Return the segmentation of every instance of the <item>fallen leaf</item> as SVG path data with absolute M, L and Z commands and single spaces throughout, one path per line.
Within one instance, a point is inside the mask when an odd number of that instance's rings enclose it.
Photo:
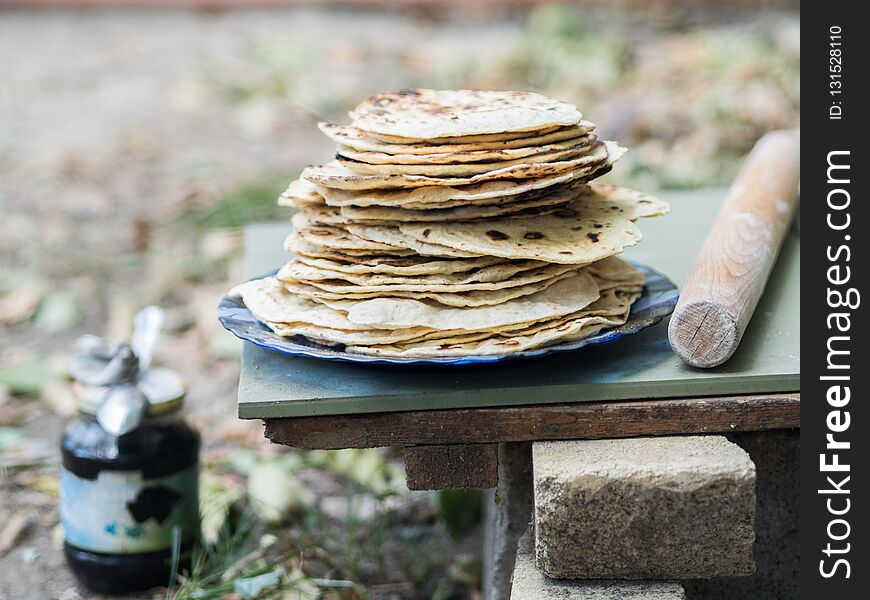
M 52 411 L 59 415 L 67 418 L 75 415 L 78 411 L 78 402 L 70 382 L 63 380 L 56 379 L 47 381 L 42 388 L 40 396 L 41 400 L 52 409 Z
M 43 386 L 47 381 L 56 376 L 53 366 L 49 360 L 32 359 L 19 363 L 0 367 L 0 385 L 6 386 L 12 394 L 21 395 L 39 395 Z
M 201 529 L 201 535 L 206 543 L 213 544 L 217 541 L 233 507 L 245 495 L 241 486 L 233 485 L 225 480 L 204 472 L 200 479 L 199 493 L 200 497 Z
M 150 246 L 153 233 L 154 225 L 152 221 L 146 218 L 140 216 L 134 218 L 132 222 L 132 231 L 131 233 L 133 250 L 139 253 L 146 252 Z
M 238 579 L 234 581 L 233 588 L 235 593 L 239 594 L 243 598 L 247 600 L 252 600 L 258 598 L 267 589 L 277 587 L 280 583 L 280 573 L 276 570 L 252 577 Z
M 75 588 L 71 587 L 66 589 L 58 596 L 58 600 L 80 600 L 83 598 Z
M 231 414 L 221 420 L 215 427 L 213 432 L 213 436 L 216 440 L 240 443 L 246 446 L 253 446 L 263 439 L 263 427 L 261 422 L 252 420 L 242 420 Z
M 10 449 L 16 447 L 24 437 L 22 430 L 16 427 L 4 427 L 0 427 L 0 451 Z
M 21 557 L 24 562 L 29 565 L 34 565 L 40 556 L 40 552 L 36 548 L 28 547 L 21 550 Z
M 243 341 L 233 335 L 224 329 L 213 333 L 207 344 L 207 350 L 210 356 L 220 359 L 231 359 L 238 360 L 241 356 L 243 345 Z
M 454 557 L 453 561 L 448 568 L 448 574 L 451 580 L 465 585 L 472 589 L 479 589 L 481 584 L 481 578 L 482 566 L 480 557 L 470 553 L 460 553 Z
M 0 532 L 0 556 L 4 555 L 16 545 L 18 541 L 27 529 L 35 520 L 35 515 L 31 509 L 24 508 L 15 513 L 8 519 Z
M 455 593 L 454 585 L 449 581 L 443 579 L 438 581 L 433 591 L 430 596 L 430 600 L 449 600 L 454 597 Z
M 242 475 L 248 475 L 257 463 L 257 455 L 253 450 L 246 448 L 237 448 L 230 456 L 227 462 L 229 467 L 236 472 Z
M 248 480 L 248 492 L 253 508 L 264 521 L 272 523 L 280 522 L 289 517 L 300 514 L 315 501 L 314 494 L 309 488 L 294 476 L 293 469 L 277 460 L 255 464 L 251 469 Z
M 10 471 L 48 465 L 57 460 L 57 449 L 54 443 L 44 439 L 26 438 L 21 434 L 8 432 L 17 428 L 0 427 L 0 464 L 6 470 Z
M 299 567 L 295 567 L 286 577 L 288 581 L 289 585 L 280 596 L 281 600 L 319 600 L 322 596 L 322 592 L 319 586 L 341 588 L 348 587 L 352 587 L 354 583 L 338 580 L 314 579 L 307 577 Z
M 45 291 L 45 285 L 31 280 L 23 282 L 14 289 L 0 298 L 0 324 L 8 325 L 22 322 L 30 318 L 38 307 Z
M 397 465 L 387 460 L 383 453 L 377 449 L 346 449 L 334 451 L 311 451 L 306 454 L 308 463 L 313 466 L 327 468 L 380 495 L 403 494 L 407 493 L 403 469 Z
M 59 290 L 48 294 L 44 297 L 35 315 L 34 323 L 37 328 L 49 333 L 57 333 L 69 330 L 80 322 L 81 316 L 79 301 L 73 293 L 67 290 Z
M 242 231 L 236 228 L 230 229 L 223 228 L 207 231 L 202 237 L 200 241 L 200 254 L 204 257 L 211 260 L 222 260 L 236 253 L 241 252 L 243 241 Z
M 136 303 L 129 294 L 123 293 L 113 294 L 109 300 L 108 311 L 108 315 L 104 329 L 104 337 L 111 340 L 124 339 L 131 339 L 133 322 L 137 309 Z
M 19 484 L 30 489 L 54 498 L 58 498 L 60 493 L 59 480 L 55 474 L 49 475 L 37 475 Z

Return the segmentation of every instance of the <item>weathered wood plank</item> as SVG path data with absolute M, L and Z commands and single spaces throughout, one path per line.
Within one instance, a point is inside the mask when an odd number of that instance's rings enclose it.
M 408 488 L 412 490 L 433 490 L 455 488 L 494 488 L 498 482 L 498 444 L 457 444 L 455 445 L 439 445 L 413 446 L 405 448 L 405 468 Z
M 265 435 L 273 442 L 304 449 L 327 449 L 456 444 L 478 444 L 546 440 L 612 438 L 651 435 L 670 435 L 800 428 L 800 393 L 780 394 L 563 404 L 492 408 L 420 411 L 272 419 L 266 419 Z

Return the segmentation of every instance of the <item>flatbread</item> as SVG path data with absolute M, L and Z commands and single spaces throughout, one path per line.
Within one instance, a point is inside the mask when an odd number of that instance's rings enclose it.
M 411 264 L 415 261 L 423 261 L 432 260 L 432 257 L 421 257 L 411 250 L 395 247 L 389 251 L 379 251 L 375 253 L 364 251 L 334 249 L 306 241 L 299 237 L 296 232 L 291 232 L 285 240 L 284 249 L 295 255 L 334 260 L 351 263 L 369 265 L 402 260 L 402 264 Z
M 512 219 L 495 223 L 486 221 L 457 224 L 404 224 L 399 227 L 400 235 L 420 241 L 485 256 L 497 256 L 513 259 L 530 259 L 563 264 L 588 264 L 619 253 L 625 248 L 637 244 L 642 236 L 634 222 L 639 218 L 657 216 L 667 213 L 668 205 L 652 196 L 624 188 L 592 184 L 589 192 L 578 196 L 567 209 L 548 216 Z
M 492 333 L 509 331 L 526 336 L 573 319 L 588 316 L 611 316 L 623 313 L 641 294 L 644 275 L 620 259 L 609 259 L 613 264 L 609 267 L 612 272 L 619 272 L 622 279 L 640 280 L 641 286 L 617 286 L 598 290 L 598 300 L 586 304 L 585 299 L 593 296 L 592 287 L 585 277 L 593 274 L 589 267 L 538 293 L 507 302 L 499 306 L 483 308 L 449 308 L 415 300 L 393 299 L 374 299 L 362 302 L 339 301 L 327 302 L 329 306 L 348 314 L 348 318 L 359 325 L 382 328 L 426 327 L 451 329 L 458 326 L 464 329 L 477 327 Z M 594 286 L 599 289 L 602 282 L 593 275 Z
M 622 289 L 632 289 L 645 285 L 645 278 L 644 274 L 616 256 L 611 256 L 590 264 L 585 268 L 595 277 L 600 289 L 609 289 L 615 287 L 619 287 Z
M 232 297 L 239 297 L 260 322 L 305 324 L 311 326 L 338 329 L 346 331 L 370 331 L 374 327 L 360 325 L 347 320 L 346 313 L 323 304 L 309 300 L 289 292 L 281 281 L 274 277 L 268 277 L 249 281 L 233 288 L 228 295 Z M 404 339 L 410 339 L 432 330 L 422 328 L 407 328 L 411 335 L 407 335 Z
M 389 344 L 399 342 L 409 342 L 448 337 L 454 340 L 471 341 L 485 336 L 471 335 L 461 330 L 445 331 L 414 327 L 408 328 L 379 328 L 358 325 L 347 320 L 345 313 L 323 304 L 307 300 L 289 292 L 280 281 L 273 277 L 251 280 L 232 289 L 229 295 L 240 297 L 256 318 L 279 335 L 289 337 L 300 335 L 327 344 Z
M 519 180 L 496 180 L 462 187 L 436 186 L 388 190 L 343 190 L 317 186 L 326 203 L 331 206 L 354 206 L 365 207 L 370 206 L 399 207 L 411 209 L 449 208 L 454 206 L 495 204 L 518 201 L 529 194 L 536 195 L 545 194 L 554 186 L 575 182 L 590 177 L 585 171 L 570 171 L 561 174 L 539 178 Z
M 425 139 L 540 130 L 555 126 L 565 126 L 577 124 L 582 116 L 574 105 L 531 92 L 506 91 L 434 90 L 417 88 L 378 94 L 365 100 L 349 113 L 353 126 L 366 132 L 409 138 Z
M 488 220 L 496 218 L 509 219 L 552 214 L 567 207 L 566 203 L 560 202 L 555 198 L 546 198 L 540 200 L 527 202 L 486 206 L 466 206 L 443 209 L 442 214 L 432 214 L 432 211 L 420 210 L 407 210 L 399 208 L 385 208 L 382 213 L 371 209 L 376 207 L 365 207 L 358 212 L 352 207 L 343 207 L 340 214 L 351 222 L 371 224 L 396 225 L 405 222 L 454 222 Z
M 397 226 L 403 222 L 444 222 L 467 221 L 500 217 L 509 218 L 549 214 L 565 207 L 577 194 L 576 190 L 567 187 L 562 189 L 555 189 L 549 194 L 537 195 L 517 202 L 488 205 L 467 205 L 450 208 L 428 209 L 430 210 L 372 206 L 366 207 L 333 207 L 325 205 L 314 206 L 303 209 L 310 225 L 332 225 L 343 226 L 357 223 L 365 225 L 392 225 Z
M 338 344 L 346 345 L 354 340 L 363 345 L 377 345 L 379 339 L 398 339 L 398 342 L 381 342 L 381 344 L 396 343 L 402 347 L 415 346 L 452 346 L 490 339 L 497 335 L 509 337 L 527 336 L 547 330 L 551 330 L 569 321 L 591 316 L 618 317 L 629 311 L 632 304 L 639 297 L 639 293 L 616 292 L 612 291 L 605 292 L 606 297 L 600 298 L 587 308 L 567 316 L 529 324 L 508 325 L 495 327 L 488 331 L 434 330 L 406 340 L 410 329 L 398 329 L 394 331 L 379 330 L 347 332 L 340 330 L 311 328 L 299 323 L 270 323 L 269 325 L 277 334 L 287 336 L 304 335 L 310 340 L 329 345 Z M 597 332 L 600 328 L 593 330 L 584 328 L 570 337 L 574 338 L 587 336 Z M 324 337 L 318 339 L 318 334 Z
M 335 294 L 355 295 L 369 292 L 387 296 L 395 292 L 420 292 L 433 293 L 444 292 L 455 293 L 485 290 L 489 291 L 515 287 L 547 280 L 575 270 L 577 266 L 571 265 L 549 264 L 531 269 L 525 269 L 503 279 L 495 279 L 493 275 L 479 281 L 476 272 L 463 280 L 463 274 L 436 276 L 417 276 L 418 280 L 428 277 L 440 283 L 415 283 L 413 277 L 410 283 L 399 281 L 392 283 L 353 283 L 346 280 L 352 277 L 362 279 L 366 277 L 343 274 L 343 278 L 324 279 L 313 279 L 313 269 L 298 265 L 293 269 L 283 270 L 276 276 L 286 283 L 299 283 L 314 287 Z M 373 281 L 387 281 L 390 277 L 368 276 Z
M 526 132 L 510 135 L 501 134 L 478 136 L 479 141 L 456 142 L 468 138 L 448 138 L 446 143 L 432 143 L 432 140 L 414 142 L 403 137 L 401 143 L 391 143 L 355 128 L 324 122 L 318 123 L 318 128 L 340 147 L 353 149 L 359 152 L 373 152 L 391 155 L 421 155 L 476 152 L 485 151 L 499 151 L 537 147 L 561 142 L 584 136 L 595 129 L 595 125 L 589 121 L 582 120 L 576 125 L 533 132 Z
M 599 290 L 600 296 L 598 300 L 581 310 L 577 312 L 547 320 L 520 324 L 493 330 L 491 334 L 529 335 L 579 318 L 591 316 L 615 316 L 625 313 L 641 295 L 641 290 L 619 289 Z M 450 335 L 445 331 L 445 337 Z
M 369 288 L 379 286 L 419 286 L 434 290 L 442 286 L 461 286 L 482 283 L 491 283 L 505 281 L 520 273 L 548 266 L 547 263 L 535 261 L 512 261 L 502 262 L 469 271 L 453 273 L 439 273 L 415 275 L 401 275 L 385 273 L 353 273 L 329 270 L 313 266 L 293 260 L 287 263 L 280 269 L 276 276 L 280 281 L 309 283 L 318 282 L 346 282 L 365 288 L 356 291 L 368 291 Z M 401 291 L 416 291 L 409 289 L 404 289 Z
M 595 148 L 596 140 L 586 140 L 578 144 L 561 150 L 554 150 L 511 160 L 499 160 L 495 162 L 474 162 L 435 164 L 421 164 L 417 163 L 403 164 L 372 164 L 362 161 L 349 159 L 340 154 L 336 155 L 336 162 L 341 165 L 358 173 L 379 175 L 384 174 L 388 175 L 395 174 L 420 175 L 431 177 L 468 177 L 487 173 L 497 170 L 503 170 L 509 167 L 521 167 L 538 164 L 552 164 L 572 161 L 591 152 Z M 607 159 L 603 156 L 597 162 Z
M 461 136 L 452 136 L 426 139 L 387 135 L 370 132 L 363 132 L 368 136 L 379 141 L 386 143 L 404 145 L 421 145 L 425 144 L 438 145 L 460 145 L 476 143 L 489 143 L 527 139 L 551 134 L 570 126 L 551 126 L 539 130 L 515 132 L 507 132 Z
M 494 290 L 462 292 L 416 292 L 400 291 L 390 292 L 389 297 L 430 300 L 446 306 L 460 307 L 491 306 L 501 304 L 512 299 L 530 295 L 547 288 L 556 283 L 573 275 L 574 271 L 569 271 L 564 274 L 540 281 L 518 286 Z M 313 286 L 300 283 L 285 283 L 285 287 L 291 292 L 305 298 L 324 303 L 347 300 L 359 301 L 383 297 L 383 292 L 362 292 L 353 294 L 332 292 Z
M 323 345 L 363 345 L 390 344 L 396 341 L 417 342 L 423 336 L 419 333 L 406 330 L 375 330 L 349 331 L 320 326 L 313 326 L 303 322 L 272 322 L 259 319 L 275 333 L 283 337 L 302 336 Z
M 302 211 L 304 214 L 305 224 L 303 225 L 301 219 L 299 220 L 300 226 L 307 226 L 305 227 L 325 225 L 328 226 L 342 226 L 346 225 L 350 222 L 346 217 L 342 216 L 340 209 L 325 205 L 320 206 L 311 207 Z
M 431 210 L 409 210 L 401 208 L 370 206 L 365 207 L 345 206 L 341 208 L 341 215 L 350 223 L 359 223 L 377 225 L 396 225 L 400 223 L 413 222 L 422 223 L 431 222 L 448 223 L 460 221 L 474 221 L 499 217 L 506 219 L 529 216 L 550 214 L 566 206 L 566 202 L 558 194 L 548 197 L 522 202 L 477 206 L 461 206 Z
M 300 178 L 291 182 L 287 189 L 280 196 L 277 203 L 281 206 L 292 206 L 300 208 L 313 207 L 325 204 L 325 200 L 318 190 L 319 188 L 314 184 L 304 179 Z
M 345 346 L 354 344 L 369 345 L 384 343 L 388 344 L 397 342 L 381 342 L 377 340 L 395 340 L 399 343 L 408 344 L 415 344 L 433 340 L 439 340 L 443 343 L 464 343 L 484 339 L 492 334 L 485 332 L 433 331 L 422 334 L 413 334 L 406 330 L 387 331 L 389 330 L 347 331 L 309 326 L 302 323 L 275 323 L 269 322 L 265 324 L 277 334 L 284 337 L 303 336 L 310 341 L 329 346 Z
M 430 257 L 416 257 L 418 260 L 409 260 L 400 258 L 378 259 L 373 260 L 371 264 L 366 263 L 342 261 L 299 255 L 295 259 L 304 264 L 321 269 L 352 274 L 388 274 L 404 276 L 455 273 L 462 273 L 492 265 L 505 263 L 504 259 L 493 257 L 481 257 L 461 259 L 434 259 Z
M 572 196 L 565 194 L 555 194 L 520 202 L 496 205 L 474 206 L 466 206 L 435 210 L 408 210 L 400 208 L 359 207 L 333 207 L 322 205 L 304 209 L 305 215 L 311 225 L 332 225 L 343 226 L 355 223 L 395 225 L 410 221 L 423 222 L 436 221 L 440 222 L 480 220 L 498 217 L 511 218 L 549 214 L 565 207 Z
M 377 254 L 406 255 L 421 254 L 433 256 L 462 257 L 479 256 L 467 252 L 424 242 L 418 242 L 404 246 L 398 243 L 386 243 L 362 237 L 350 232 L 345 226 L 333 226 L 312 224 L 305 212 L 300 212 L 293 215 L 292 222 L 294 229 L 290 236 L 291 240 L 287 243 L 292 246 L 292 239 L 297 237 L 310 244 L 346 253 L 367 254 Z
M 445 330 L 440 336 L 434 333 L 426 334 L 415 341 L 422 342 L 434 340 L 444 343 L 455 344 L 489 339 L 498 336 L 502 338 L 524 337 L 543 332 L 570 326 L 565 324 L 589 317 L 615 317 L 625 320 L 634 302 L 641 296 L 641 292 L 625 290 L 621 289 L 604 291 L 597 300 L 579 311 L 550 319 L 526 323 L 512 324 L 493 328 L 474 337 L 470 334 L 459 334 L 454 330 Z M 583 338 L 598 332 L 601 328 L 590 329 L 580 328 L 557 340 L 564 341 Z M 406 347 L 411 342 L 400 342 L 399 345 Z
M 337 153 L 339 157 L 360 163 L 367 163 L 373 165 L 451 165 L 470 163 L 494 163 L 525 159 L 530 162 L 542 162 L 552 159 L 555 153 L 575 151 L 590 147 L 597 139 L 596 134 L 589 134 L 546 145 L 508 149 L 471 151 L 463 152 L 455 151 L 427 154 L 390 154 L 379 152 L 364 152 L 345 146 L 339 146 Z
M 499 305 L 474 308 L 451 308 L 412 299 L 379 298 L 361 302 L 330 303 L 331 307 L 346 311 L 348 320 L 359 325 L 382 328 L 394 327 L 398 328 L 419 327 L 448 330 L 461 329 L 469 331 L 486 330 L 518 323 L 525 323 L 549 319 L 581 310 L 599 298 L 598 286 L 592 276 L 583 269 L 573 275 L 533 295 L 511 300 Z
M 580 171 L 585 176 L 590 176 L 608 167 L 626 150 L 611 142 L 599 143 L 587 153 L 576 159 L 553 162 L 516 164 L 465 177 L 442 177 L 395 173 L 373 174 L 363 174 L 345 167 L 338 161 L 332 161 L 323 165 L 307 167 L 302 174 L 303 178 L 325 187 L 360 190 L 410 188 L 432 186 L 464 186 L 492 180 L 507 179 L 531 179 L 545 177 L 573 171 Z
M 456 310 L 443 308 L 440 315 L 443 321 L 450 321 L 459 325 L 466 325 L 462 318 L 466 319 L 472 329 L 450 328 L 435 329 L 416 326 L 403 327 L 400 323 L 391 323 L 387 326 L 355 323 L 348 318 L 347 308 L 363 307 L 363 313 L 370 313 L 376 301 L 357 303 L 343 301 L 334 303 L 336 307 L 310 302 L 286 291 L 274 277 L 252 281 L 235 288 L 230 294 L 240 296 L 258 319 L 280 335 L 290 337 L 300 335 L 323 344 L 358 345 L 366 346 L 391 345 L 422 347 L 463 344 L 490 339 L 496 336 L 527 336 L 552 329 L 564 322 L 586 316 L 618 314 L 625 307 L 629 307 L 638 294 L 628 294 L 622 291 L 609 291 L 600 296 L 593 290 L 595 281 L 579 282 L 578 278 L 587 277 L 582 273 L 571 276 L 580 291 L 572 294 L 574 306 L 579 306 L 590 300 L 582 309 L 554 318 L 537 319 L 548 312 L 540 294 L 534 296 L 538 301 L 525 300 L 525 305 L 512 307 L 521 314 L 520 320 L 505 317 L 511 312 L 494 308 Z M 425 306 L 427 315 L 434 316 L 430 305 L 413 301 L 403 301 Z M 568 303 L 562 302 L 556 312 L 563 313 Z M 524 319 L 528 316 L 536 317 L 532 322 Z M 567 288 L 559 294 L 565 296 Z
M 350 127 L 321 123 L 318 128 L 339 145 L 335 161 L 306 168 L 279 198 L 279 204 L 299 208 L 284 247 L 295 255 L 276 275 L 233 289 L 259 321 L 279 335 L 307 340 L 366 355 L 426 358 L 505 354 L 581 338 L 626 322 L 633 302 L 643 293 L 644 275 L 614 256 L 641 239 L 636 219 L 667 213 L 667 205 L 650 196 L 613 186 L 586 185 L 607 172 L 626 150 L 613 142 L 599 142 L 594 124 L 582 120 L 575 106 L 536 93 L 413 89 L 373 96 L 352 110 Z
M 499 334 L 478 341 L 454 343 L 438 340 L 418 342 L 411 344 L 378 345 L 357 347 L 349 346 L 346 351 L 369 355 L 411 358 L 458 357 L 477 355 L 497 355 L 525 351 L 565 341 L 581 339 L 595 334 L 606 328 L 616 327 L 625 323 L 630 312 L 630 304 L 619 314 L 609 316 L 605 315 L 582 316 L 524 335 L 518 335 L 509 333 Z M 607 296 L 602 301 L 626 304 L 615 296 Z
M 398 226 L 370 225 L 346 225 L 346 230 L 354 236 L 379 244 L 394 247 L 400 250 L 408 251 L 425 256 L 458 257 L 478 257 L 483 255 L 456 249 L 441 245 L 421 241 L 409 235 L 403 234 Z
M 364 253 L 391 252 L 395 251 L 395 247 L 365 239 L 349 234 L 347 230 L 336 227 L 321 225 L 296 225 L 296 217 L 304 216 L 298 212 L 294 217 L 294 230 L 291 235 L 300 237 L 304 241 L 327 248 Z

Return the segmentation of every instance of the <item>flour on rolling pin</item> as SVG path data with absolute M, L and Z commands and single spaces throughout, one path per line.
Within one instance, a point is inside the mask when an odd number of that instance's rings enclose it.
M 761 138 L 747 158 L 729 192 L 681 292 L 681 297 L 669 324 L 669 338 L 672 349 L 689 365 L 706 368 L 722 364 L 734 353 L 752 316 L 794 215 L 799 179 L 800 134 L 795 131 L 780 131 L 770 133 Z

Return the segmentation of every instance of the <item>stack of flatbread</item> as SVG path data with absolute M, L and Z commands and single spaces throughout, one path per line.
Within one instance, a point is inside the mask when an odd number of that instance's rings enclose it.
M 585 337 L 624 323 L 645 282 L 642 274 L 615 256 L 642 239 L 635 220 L 667 213 L 667 204 L 639 192 L 590 182 L 608 171 L 625 150 L 612 142 L 598 140 L 593 123 L 583 119 L 575 106 L 536 93 L 415 89 L 375 95 L 350 112 L 350 126 L 322 122 L 319 128 L 339 146 L 334 161 L 306 168 L 281 197 L 280 203 L 298 208 L 285 247 L 294 257 L 272 277 L 246 283 L 235 290 L 256 317 L 281 336 L 297 336 L 359 354 L 395 357 L 424 358 L 506 354 Z

